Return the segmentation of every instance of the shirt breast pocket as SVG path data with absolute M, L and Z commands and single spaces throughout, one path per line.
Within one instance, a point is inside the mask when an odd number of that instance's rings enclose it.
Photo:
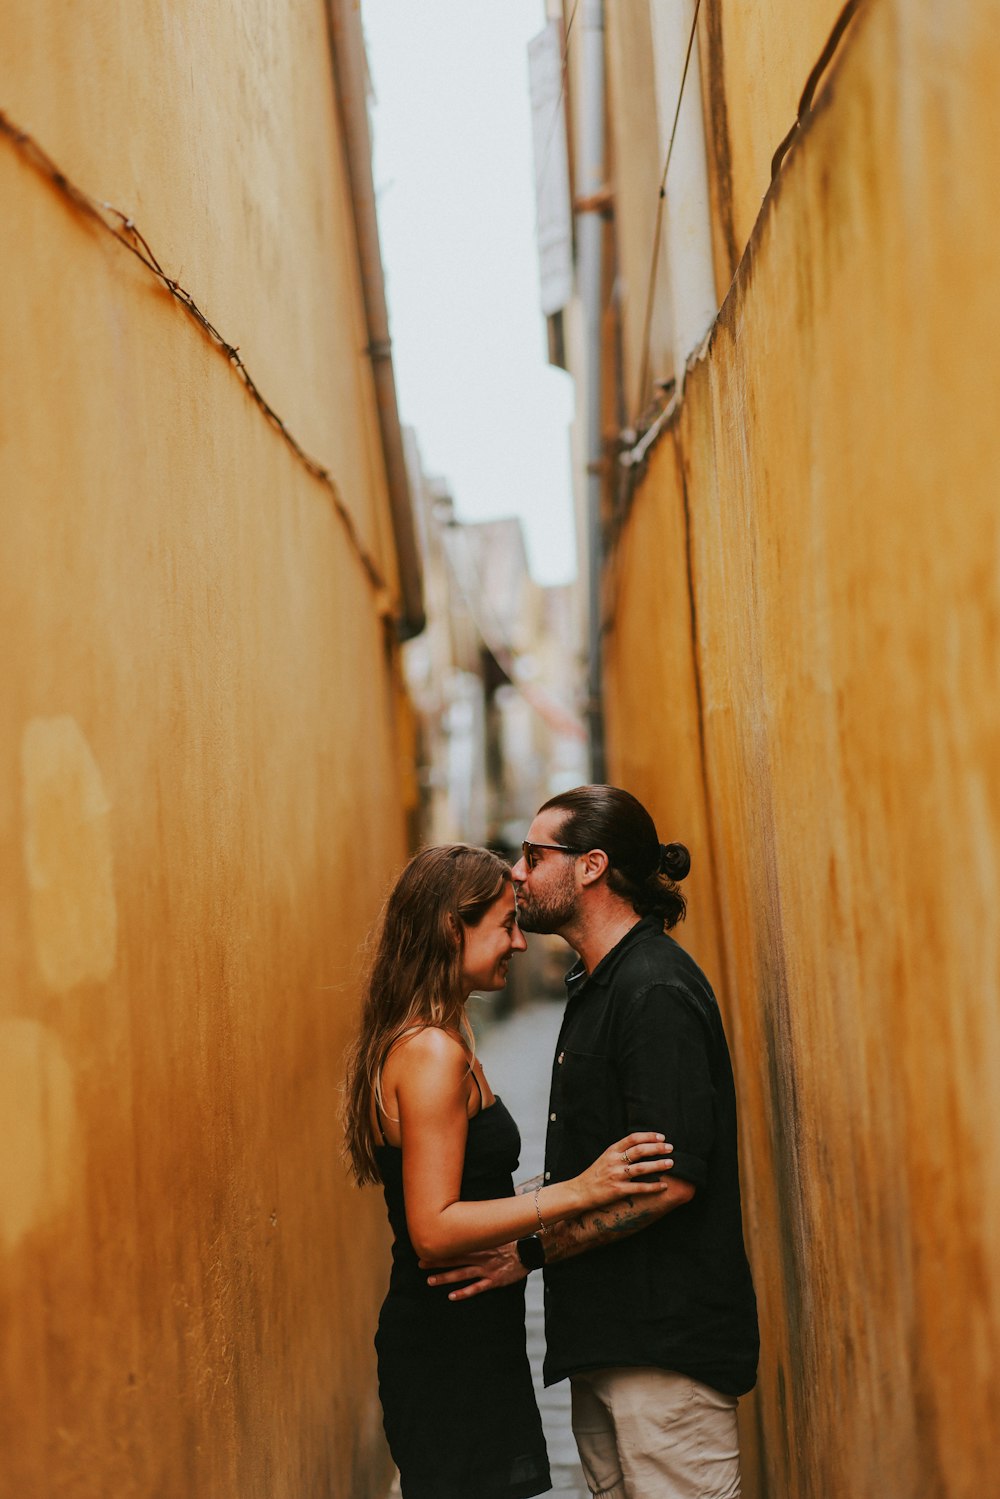
M 605 1055 L 577 1051 L 567 1048 L 561 1055 L 561 1094 L 564 1124 L 567 1136 L 572 1139 L 574 1154 L 581 1152 L 587 1155 L 587 1164 L 618 1137 L 613 1133 L 612 1115 L 614 1099 L 609 1061 Z

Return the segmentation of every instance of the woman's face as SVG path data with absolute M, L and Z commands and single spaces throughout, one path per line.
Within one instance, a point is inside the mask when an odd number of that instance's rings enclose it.
M 510 960 L 514 952 L 523 951 L 526 947 L 525 939 L 517 924 L 514 891 L 511 882 L 507 880 L 500 895 L 488 909 L 478 925 L 463 928 L 462 980 L 464 992 L 497 990 L 504 987 Z

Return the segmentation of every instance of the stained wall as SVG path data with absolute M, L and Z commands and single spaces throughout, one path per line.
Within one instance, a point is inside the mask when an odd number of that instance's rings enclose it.
M 129 251 L 76 209 L 8 136 L 0 136 L 0 326 L 0 492 L 3 496 L 0 758 L 0 1317 L 0 1493 L 17 1497 L 374 1496 L 387 1480 L 370 1343 L 388 1260 L 380 1199 L 351 1189 L 338 1159 L 340 1058 L 356 1012 L 356 948 L 405 852 L 405 719 L 391 639 L 395 568 L 323 4 L 251 0 L 237 7 L 200 3 L 75 8 L 2 6 L 7 71 L 2 110 L 41 144 L 65 177 L 134 219 L 169 275 L 190 290 L 304 448 L 326 467 L 385 588 L 375 587 L 333 501 L 250 399 L 229 362 Z
M 763 1345 L 760 1387 L 743 1414 L 752 1492 L 775 1499 L 975 1499 L 995 1487 L 1000 1329 L 1000 1100 L 1000 867 L 1000 521 L 996 503 L 997 435 L 989 392 L 1000 378 L 995 129 L 998 21 L 992 5 L 872 0 L 855 25 L 761 215 L 704 358 L 690 370 L 683 403 L 639 484 L 608 575 L 608 709 L 612 775 L 653 807 L 663 836 L 689 840 L 696 858 L 684 937 L 719 987 L 738 1071 L 748 1237 L 761 1306 Z
M 752 232 L 771 179 L 771 163 L 776 148 L 794 124 L 804 87 L 847 0 L 762 0 L 749 6 L 744 0 L 703 0 L 698 17 L 698 38 L 713 209 L 713 231 L 717 292 L 722 300 Z

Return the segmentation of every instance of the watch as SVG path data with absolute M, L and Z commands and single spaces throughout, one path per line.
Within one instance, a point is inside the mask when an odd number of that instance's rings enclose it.
M 538 1233 L 516 1240 L 516 1251 L 521 1264 L 529 1271 L 541 1268 L 544 1264 L 546 1257 L 544 1244 Z

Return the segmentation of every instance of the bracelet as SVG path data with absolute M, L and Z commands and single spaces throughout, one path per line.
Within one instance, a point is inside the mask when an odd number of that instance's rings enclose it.
M 545 1225 L 542 1219 L 539 1206 L 539 1193 L 541 1188 L 537 1187 L 534 1192 L 534 1203 L 540 1231 L 545 1232 Z

